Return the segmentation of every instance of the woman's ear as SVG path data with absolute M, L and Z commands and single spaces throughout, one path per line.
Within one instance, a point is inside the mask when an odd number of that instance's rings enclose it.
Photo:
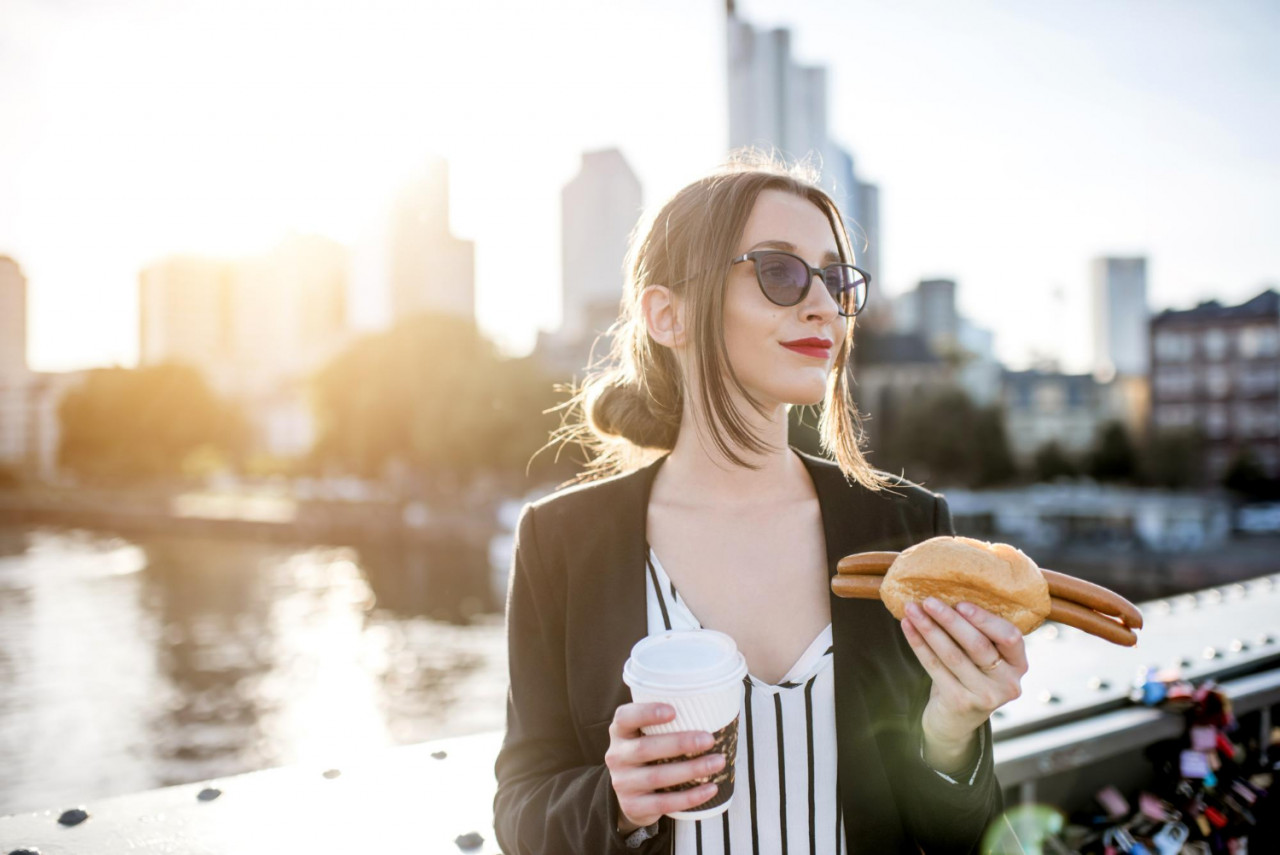
M 643 312 L 649 336 L 658 343 L 674 350 L 682 349 L 686 342 L 684 311 L 684 302 L 667 287 L 662 285 L 651 285 L 644 289 L 640 298 Z

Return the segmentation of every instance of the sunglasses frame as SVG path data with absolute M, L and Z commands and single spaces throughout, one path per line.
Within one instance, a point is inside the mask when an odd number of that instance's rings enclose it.
M 748 261 L 752 261 L 758 285 L 766 298 L 776 305 L 787 307 L 798 305 L 807 297 L 815 275 L 822 276 L 826 288 L 826 271 L 833 267 L 844 267 L 851 268 L 864 278 L 866 292 L 862 304 L 854 312 L 847 314 L 840 310 L 837 302 L 839 314 L 843 317 L 856 317 L 865 307 L 870 295 L 871 275 L 855 265 L 844 262 L 836 262 L 821 268 L 811 267 L 806 260 L 792 252 L 779 249 L 761 249 L 746 253 L 732 260 L 730 266 Z M 799 297 L 794 303 L 786 304 L 780 303 L 769 295 L 761 278 L 759 260 L 766 255 L 784 255 L 793 258 L 809 271 L 809 275 Z

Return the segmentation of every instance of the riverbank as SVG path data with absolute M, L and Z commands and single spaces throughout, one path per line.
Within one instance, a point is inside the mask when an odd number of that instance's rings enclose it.
M 486 543 L 499 526 L 498 508 L 509 497 L 494 485 L 486 485 L 448 497 L 407 501 L 381 497 L 344 500 L 325 498 L 301 498 L 282 488 L 261 488 L 228 490 L 150 489 L 112 490 L 35 485 L 0 491 L 0 525 L 48 525 L 83 528 L 129 536 L 155 534 L 184 535 L 286 543 L 351 545 L 361 543 L 433 541 L 443 535 L 473 543 Z

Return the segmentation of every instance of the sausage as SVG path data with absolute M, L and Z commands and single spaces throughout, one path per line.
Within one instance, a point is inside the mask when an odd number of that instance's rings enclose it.
M 838 596 L 847 598 L 880 599 L 880 588 L 883 581 L 883 575 L 869 575 L 843 576 L 837 575 L 831 579 L 831 590 Z
M 1123 646 L 1134 646 L 1137 642 L 1134 632 L 1117 620 L 1070 601 L 1053 596 L 1048 620 L 1054 621 L 1077 628 L 1110 642 Z
M 1141 629 L 1143 625 L 1142 614 L 1134 604 L 1114 592 L 1093 583 L 1051 570 L 1041 568 L 1041 572 L 1048 584 L 1050 596 L 1075 603 L 1103 614 L 1118 617 L 1126 627 Z
M 880 552 L 865 552 L 846 556 L 840 559 L 837 565 L 837 572 L 842 575 L 883 575 L 900 553 L 894 552 L 882 551 Z

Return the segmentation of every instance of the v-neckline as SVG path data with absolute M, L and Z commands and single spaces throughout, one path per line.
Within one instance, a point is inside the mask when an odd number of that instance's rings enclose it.
M 815 649 L 825 641 L 830 645 L 834 643 L 833 630 L 833 623 L 829 622 L 806 647 L 778 683 L 770 683 L 748 672 L 747 677 L 752 683 L 760 687 L 772 689 L 786 689 L 800 685 L 799 678 L 808 674 L 816 663 L 816 659 L 813 655 Z M 652 559 L 655 571 L 664 577 L 673 595 L 678 597 L 678 592 L 656 552 L 646 539 L 646 548 L 647 558 Z M 697 624 L 699 629 L 704 628 L 704 624 L 693 611 L 686 600 L 680 599 L 681 604 Z M 658 595 L 662 596 L 660 585 Z

